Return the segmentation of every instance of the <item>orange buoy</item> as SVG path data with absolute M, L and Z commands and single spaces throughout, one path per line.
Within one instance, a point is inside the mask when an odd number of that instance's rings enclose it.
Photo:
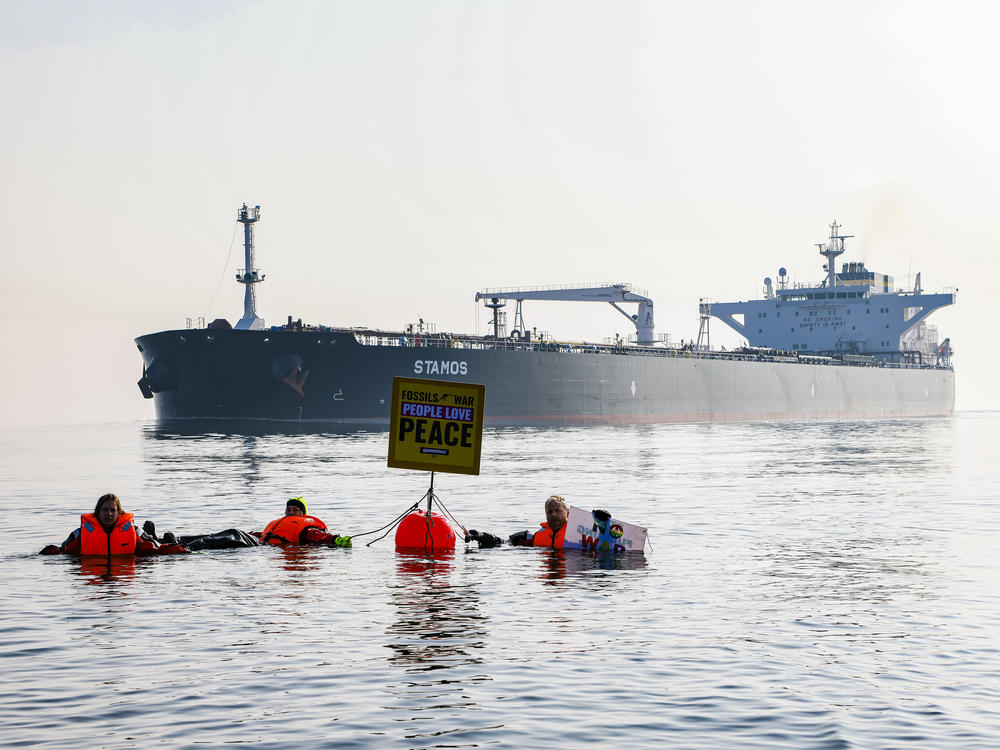
M 411 550 L 415 549 L 437 551 L 447 549 L 454 549 L 456 542 L 456 535 L 453 529 L 444 516 L 431 511 L 429 521 L 426 511 L 418 510 L 403 518 L 396 530 L 395 541 L 397 548 Z

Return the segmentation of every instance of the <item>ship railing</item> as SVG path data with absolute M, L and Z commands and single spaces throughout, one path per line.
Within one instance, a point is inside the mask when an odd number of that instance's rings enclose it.
M 836 356 L 803 354 L 773 350 L 745 351 L 704 350 L 685 346 L 642 346 L 631 344 L 603 344 L 552 340 L 548 339 L 524 341 L 444 334 L 425 335 L 392 333 L 381 331 L 354 331 L 355 340 L 365 346 L 410 347 L 441 349 L 471 349 L 476 350 L 549 352 L 580 355 L 595 354 L 602 355 L 615 354 L 644 357 L 659 357 L 815 365 L 826 366 L 879 367 L 895 369 L 927 369 L 954 370 L 950 364 L 897 362 L 891 362 L 872 355 L 846 355 Z
M 577 289 L 584 289 L 617 287 L 641 296 L 648 297 L 648 290 L 634 286 L 630 283 L 610 282 L 605 282 L 569 284 L 534 286 L 491 288 L 484 289 L 479 292 L 482 297 L 487 297 L 491 294 L 515 294 L 519 292 L 554 291 Z

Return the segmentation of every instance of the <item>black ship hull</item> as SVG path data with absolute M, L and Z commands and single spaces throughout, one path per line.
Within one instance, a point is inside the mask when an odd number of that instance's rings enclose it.
M 292 421 L 388 425 L 393 376 L 409 376 L 485 384 L 487 424 L 651 423 L 799 419 L 857 419 L 951 415 L 954 408 L 954 372 L 948 367 L 864 366 L 831 363 L 815 364 L 794 358 L 647 348 L 499 341 L 318 329 L 227 330 L 201 329 L 165 331 L 136 338 L 145 365 L 140 387 L 154 401 L 158 420 L 215 419 Z

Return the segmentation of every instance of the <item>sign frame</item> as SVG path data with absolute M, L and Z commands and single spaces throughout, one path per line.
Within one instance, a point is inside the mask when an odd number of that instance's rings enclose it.
M 455 381 L 437 380 L 395 376 L 393 380 L 387 465 L 391 468 L 478 475 L 480 471 L 486 385 Z M 429 432 L 429 438 L 436 438 L 437 449 L 429 446 L 414 450 L 407 442 L 407 435 L 422 434 L 423 430 Z M 404 420 L 416 421 L 411 427 Z M 470 438 L 473 445 L 463 445 Z M 412 413 L 403 414 L 404 408 Z M 471 432 L 464 428 L 471 425 Z M 449 396 L 454 403 L 446 401 Z

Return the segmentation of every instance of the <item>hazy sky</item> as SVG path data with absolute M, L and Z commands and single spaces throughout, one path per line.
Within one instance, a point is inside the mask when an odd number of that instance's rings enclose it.
M 243 292 L 232 278 L 244 261 L 234 218 L 242 202 L 263 207 L 257 230 L 258 265 L 268 278 L 259 288 L 259 313 L 272 325 L 292 315 L 307 322 L 397 328 L 422 317 L 444 331 L 484 330 L 489 317 L 473 300 L 483 287 L 628 280 L 655 299 L 657 331 L 678 340 L 697 335 L 699 297 L 728 301 L 752 298 L 782 264 L 801 282 L 823 277 L 817 248 L 835 218 L 853 239 L 841 260 L 859 259 L 907 289 L 918 270 L 927 291 L 960 288 L 958 304 L 930 317 L 955 348 L 958 409 L 1000 408 L 990 289 L 997 274 L 1000 132 L 996 33 L 1000 11 L 985 3 L 855 2 L 334 2 L 0 2 L 0 134 L 3 267 L 0 300 L 7 332 L 0 400 L 7 421 L 151 419 L 154 408 L 135 387 L 142 370 L 134 336 L 184 326 L 186 318 L 240 318 Z M 557 337 L 598 340 L 627 331 L 627 321 L 606 305 L 525 304 L 526 322 Z M 737 341 L 715 321 L 713 344 Z

